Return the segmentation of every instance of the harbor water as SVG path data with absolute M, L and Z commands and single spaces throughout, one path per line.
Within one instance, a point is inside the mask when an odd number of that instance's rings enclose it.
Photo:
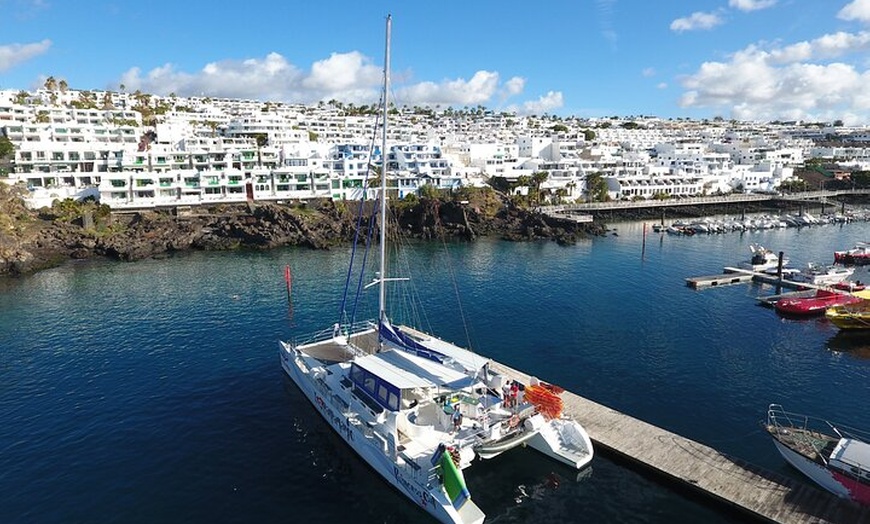
M 191 253 L 133 263 L 84 261 L 0 284 L 0 523 L 218 523 L 325 522 L 386 523 L 428 522 L 428 517 L 390 488 L 337 438 L 280 370 L 276 341 L 297 338 L 337 321 L 349 250 L 318 251 L 289 248 L 263 252 Z M 563 248 L 553 243 L 510 243 L 490 239 L 468 244 L 417 244 L 411 251 L 414 290 L 426 300 L 427 327 L 440 336 L 625 413 L 769 469 L 799 478 L 783 461 L 760 426 L 769 403 L 870 429 L 870 337 L 845 337 L 822 318 L 790 320 L 756 304 L 756 296 L 775 292 L 770 286 L 748 284 L 696 291 L 685 286 L 685 277 L 714 274 L 749 257 L 753 241 L 786 254 L 795 268 L 810 262 L 832 263 L 833 252 L 870 238 L 870 222 L 686 237 L 644 232 L 643 223 L 621 223 L 610 234 Z M 581 474 L 523 448 L 475 465 L 466 473 L 470 491 L 491 522 L 722 523 L 746 520 L 703 498 L 680 490 L 601 452 Z M 288 304 L 284 266 L 293 268 L 292 303 Z M 870 281 L 862 267 L 855 277 Z

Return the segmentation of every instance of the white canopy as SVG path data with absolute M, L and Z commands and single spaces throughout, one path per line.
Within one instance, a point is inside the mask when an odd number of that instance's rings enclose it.
M 416 356 L 401 350 L 389 350 L 356 359 L 354 364 L 400 389 L 410 389 L 418 387 L 433 387 L 442 386 L 452 383 L 460 383 L 463 379 L 467 378 L 465 374 L 431 360 Z

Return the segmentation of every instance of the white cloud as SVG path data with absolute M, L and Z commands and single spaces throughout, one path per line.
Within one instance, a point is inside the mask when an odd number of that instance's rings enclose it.
M 524 91 L 526 79 L 521 77 L 513 77 L 502 85 L 499 95 L 499 101 L 503 103 L 503 102 L 512 97 L 520 95 Z
M 373 65 L 357 52 L 343 54 L 335 54 L 312 65 L 311 71 L 306 74 L 291 64 L 279 53 L 270 53 L 263 59 L 227 60 L 206 64 L 201 70 L 193 74 L 176 70 L 171 63 L 154 69 L 145 74 L 135 66 L 121 76 L 119 83 L 123 83 L 128 91 L 140 90 L 146 92 L 165 95 L 172 92 L 182 96 L 196 96 L 200 95 L 270 100 L 280 100 L 307 103 L 333 98 L 349 102 L 369 102 L 376 99 L 382 77 L 380 68 Z
M 52 44 L 51 40 L 45 39 L 40 42 L 25 44 L 10 44 L 0 46 L 0 72 L 5 71 L 21 63 L 29 60 L 46 52 Z
M 358 52 L 351 52 L 342 54 L 334 53 L 327 59 L 315 62 L 312 66 L 310 74 L 302 82 L 303 86 L 314 91 L 329 92 L 346 92 L 355 88 L 360 85 L 378 85 L 382 79 L 382 68 L 375 65 L 368 59 Z
M 777 2 L 777 0 L 729 0 L 729 7 L 742 11 L 747 12 L 765 9 L 774 6 Z
M 750 46 L 732 55 L 728 62 L 705 62 L 695 73 L 682 79 L 682 84 L 686 91 L 679 102 L 682 107 L 730 108 L 734 119 L 811 119 L 832 120 L 843 117 L 845 113 L 863 114 L 865 119 L 870 115 L 870 72 L 858 69 L 855 65 L 840 61 L 824 62 L 825 59 L 840 58 L 851 53 L 861 56 L 870 45 L 870 33 L 838 33 L 772 50 L 765 50 L 758 46 Z
M 521 108 L 518 112 L 522 114 L 529 114 L 542 115 L 545 113 L 549 113 L 564 106 L 563 93 L 556 91 L 550 91 L 545 95 L 540 97 L 536 100 L 523 103 Z
M 484 105 L 493 97 L 499 85 L 499 76 L 497 72 L 477 71 L 471 79 L 467 81 L 463 79 L 445 80 L 441 84 L 428 81 L 402 88 L 397 91 L 397 99 L 413 105 L 425 104 L 430 105 L 450 105 L 467 106 Z
M 598 15 L 598 20 L 601 36 L 610 44 L 611 49 L 615 49 L 619 38 L 618 34 L 613 27 L 613 19 L 616 8 L 616 0 L 596 0 Z
M 163 95 L 174 93 L 181 96 L 210 96 L 308 103 L 334 99 L 344 102 L 369 104 L 377 101 L 382 85 L 382 68 L 358 52 L 333 53 L 329 58 L 315 62 L 309 71 L 304 71 L 291 64 L 279 53 L 271 53 L 264 58 L 211 62 L 195 73 L 180 71 L 171 63 L 145 72 L 135 66 L 124 73 L 117 83 L 124 84 L 128 93 L 136 90 Z M 401 105 L 466 106 L 486 105 L 497 98 L 501 101 L 522 94 L 526 80 L 520 77 L 513 77 L 502 83 L 498 72 L 480 70 L 469 79 L 447 79 L 437 83 L 428 81 L 407 85 L 394 84 L 396 102 Z M 398 74 L 393 79 L 401 81 L 404 75 Z
M 851 33 L 840 32 L 824 35 L 814 40 L 801 42 L 778 49 L 770 50 L 770 60 L 780 63 L 796 62 L 817 59 L 827 59 L 839 57 L 851 53 L 866 52 L 870 47 L 870 32 Z M 749 47 L 750 52 L 756 52 L 753 47 Z
M 715 13 L 710 13 L 696 12 L 687 17 L 676 19 L 670 25 L 670 30 L 677 32 L 700 30 L 708 30 L 723 23 L 719 15 Z
M 642 73 L 641 73 L 643 77 L 652 77 L 656 75 L 656 73 L 655 69 L 651 67 L 643 68 Z
M 870 22 L 870 0 L 854 0 L 845 6 L 838 12 L 837 17 L 843 20 L 850 21 Z

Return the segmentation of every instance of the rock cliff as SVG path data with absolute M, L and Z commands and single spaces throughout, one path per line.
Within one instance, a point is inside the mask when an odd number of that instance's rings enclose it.
M 371 203 L 359 209 L 359 203 L 324 200 L 294 205 L 266 203 L 166 211 L 143 211 L 131 213 L 116 213 L 94 203 L 78 204 L 67 201 L 37 212 L 26 209 L 18 194 L 0 184 L 0 276 L 25 274 L 59 264 L 72 258 L 106 257 L 126 261 L 133 261 L 189 249 L 224 250 L 245 248 L 266 249 L 289 245 L 325 249 L 352 241 L 357 228 L 364 230 L 370 225 Z M 584 236 L 604 234 L 602 224 L 582 224 L 549 218 L 514 206 L 491 191 L 483 191 L 473 200 L 460 201 L 429 199 L 413 199 L 399 203 L 393 213 L 403 234 L 422 239 L 453 238 L 472 240 L 481 237 L 494 237 L 517 241 L 549 239 L 567 245 Z

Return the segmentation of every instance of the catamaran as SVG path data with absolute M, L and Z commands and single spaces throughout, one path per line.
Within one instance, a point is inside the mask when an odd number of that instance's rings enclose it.
M 465 481 L 465 472 L 477 458 L 489 459 L 524 444 L 575 469 L 585 468 L 593 458 L 593 449 L 589 436 L 581 425 L 562 414 L 561 389 L 532 378 L 529 383 L 507 388 L 511 381 L 483 356 L 406 325 L 393 324 L 387 314 L 386 285 L 401 285 L 407 278 L 387 276 L 387 182 L 388 176 L 387 121 L 389 104 L 391 16 L 386 19 L 386 45 L 384 73 L 380 188 L 378 194 L 380 248 L 378 271 L 369 287 L 378 286 L 378 320 L 358 322 L 340 312 L 340 322 L 300 343 L 279 341 L 280 362 L 284 371 L 327 422 L 356 453 L 395 488 L 442 523 L 483 523 L 486 514 L 476 505 Z

